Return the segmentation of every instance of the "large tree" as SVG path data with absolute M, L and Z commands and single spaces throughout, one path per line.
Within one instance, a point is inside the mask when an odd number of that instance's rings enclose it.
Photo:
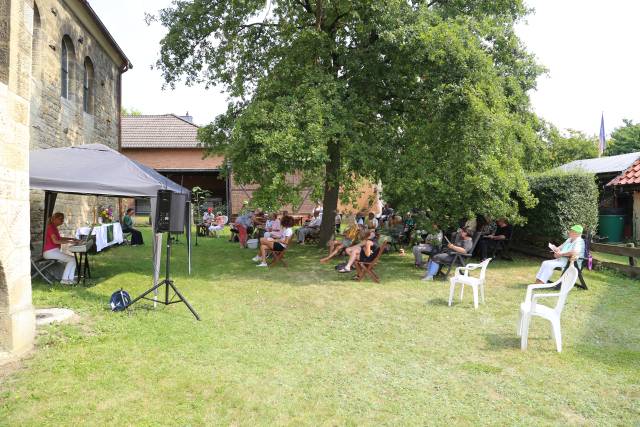
M 295 202 L 301 188 L 312 188 L 323 194 L 324 212 L 335 211 L 340 191 L 347 195 L 359 176 L 384 182 L 385 190 L 415 207 L 429 208 L 440 222 L 480 210 L 498 215 L 517 216 L 515 196 L 531 202 L 521 163 L 527 147 L 535 139 L 527 94 L 541 71 L 513 33 L 514 23 L 528 12 L 521 0 L 442 0 L 420 1 L 394 0 L 375 2 L 364 0 L 236 0 L 232 1 L 180 0 L 159 12 L 159 20 L 170 30 L 162 41 L 159 65 L 169 85 L 184 77 L 188 83 L 222 84 L 229 93 L 229 110 L 200 132 L 209 150 L 227 156 L 238 182 L 261 184 L 255 198 L 267 204 Z M 333 215 L 324 215 L 321 234 L 325 241 L 333 230 Z
M 605 154 L 609 156 L 636 152 L 640 151 L 640 123 L 634 124 L 632 120 L 627 119 L 623 119 L 624 125 L 617 128 L 612 132 L 610 141 L 609 142 Z

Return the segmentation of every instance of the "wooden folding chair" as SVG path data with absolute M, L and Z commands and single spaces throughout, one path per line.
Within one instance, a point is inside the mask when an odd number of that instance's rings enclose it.
M 356 268 L 357 273 L 354 280 L 360 281 L 364 279 L 368 274 L 375 283 L 380 283 L 379 277 L 374 270 L 375 267 L 379 261 L 380 257 L 386 249 L 387 243 L 388 242 L 384 242 L 382 246 L 380 246 L 378 251 L 376 255 L 372 261 L 368 262 L 362 262 L 357 260 L 354 264 Z
M 279 262 L 281 262 L 284 267 L 288 267 L 288 265 L 285 259 L 284 258 L 285 253 L 287 250 L 285 247 L 285 250 L 281 251 L 268 251 L 266 255 L 271 257 L 271 262 L 269 263 L 269 267 L 273 267 L 275 265 Z

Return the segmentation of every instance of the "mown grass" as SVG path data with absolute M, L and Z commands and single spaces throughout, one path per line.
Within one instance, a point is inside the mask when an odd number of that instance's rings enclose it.
M 34 303 L 39 307 L 59 306 L 73 308 L 82 318 L 79 324 L 50 326 L 40 331 L 36 350 L 20 370 L 3 378 L 0 387 L 0 425 L 207 425 L 211 424 L 392 425 L 548 425 L 552 424 L 637 425 L 640 421 L 640 283 L 607 273 L 587 272 L 589 291 L 573 290 L 563 315 L 564 352 L 556 354 L 547 323 L 533 320 L 529 350 L 521 353 L 515 331 L 519 304 L 539 265 L 537 260 L 525 258 L 492 263 L 488 272 L 487 304 L 474 311 L 469 293 L 452 307 L 447 307 L 448 287 L 442 282 L 424 283 L 408 256 L 384 255 L 379 268 L 383 284 L 357 283 L 318 262 L 319 248 L 295 246 L 288 252 L 289 268 L 259 269 L 249 260 L 254 254 L 222 239 L 208 238 L 194 248 L 194 272 L 186 275 L 184 242 L 175 246 L 173 265 L 175 282 L 204 320 L 197 322 L 182 303 L 153 310 L 147 302 L 136 306 L 130 313 L 112 313 L 106 305 L 112 292 L 122 287 L 135 296 L 150 286 L 151 247 L 117 247 L 93 257 L 96 285 L 84 287 L 34 285 Z

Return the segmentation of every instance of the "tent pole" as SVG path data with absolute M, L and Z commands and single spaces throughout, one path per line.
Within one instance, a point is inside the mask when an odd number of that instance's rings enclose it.
M 188 248 L 188 274 L 191 275 L 192 265 L 192 261 L 191 234 L 192 222 L 193 214 L 192 203 L 189 201 L 186 206 L 187 210 L 186 215 L 187 213 L 186 230 L 186 236 Z
M 45 237 L 48 221 L 53 214 L 54 209 L 57 196 L 57 193 L 46 190 L 45 189 L 44 206 L 44 211 L 43 213 L 44 217 L 42 235 L 42 249 L 44 249 L 44 244 L 46 236 Z

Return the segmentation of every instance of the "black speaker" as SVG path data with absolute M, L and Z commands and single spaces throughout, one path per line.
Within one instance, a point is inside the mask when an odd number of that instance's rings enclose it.
M 172 193 L 171 197 L 170 218 L 170 232 L 175 234 L 180 233 L 184 233 L 185 229 L 185 215 L 186 195 L 184 194 Z
M 159 190 L 157 196 L 156 214 L 155 221 L 155 233 L 170 232 L 170 225 L 172 198 L 172 192 L 167 190 Z

